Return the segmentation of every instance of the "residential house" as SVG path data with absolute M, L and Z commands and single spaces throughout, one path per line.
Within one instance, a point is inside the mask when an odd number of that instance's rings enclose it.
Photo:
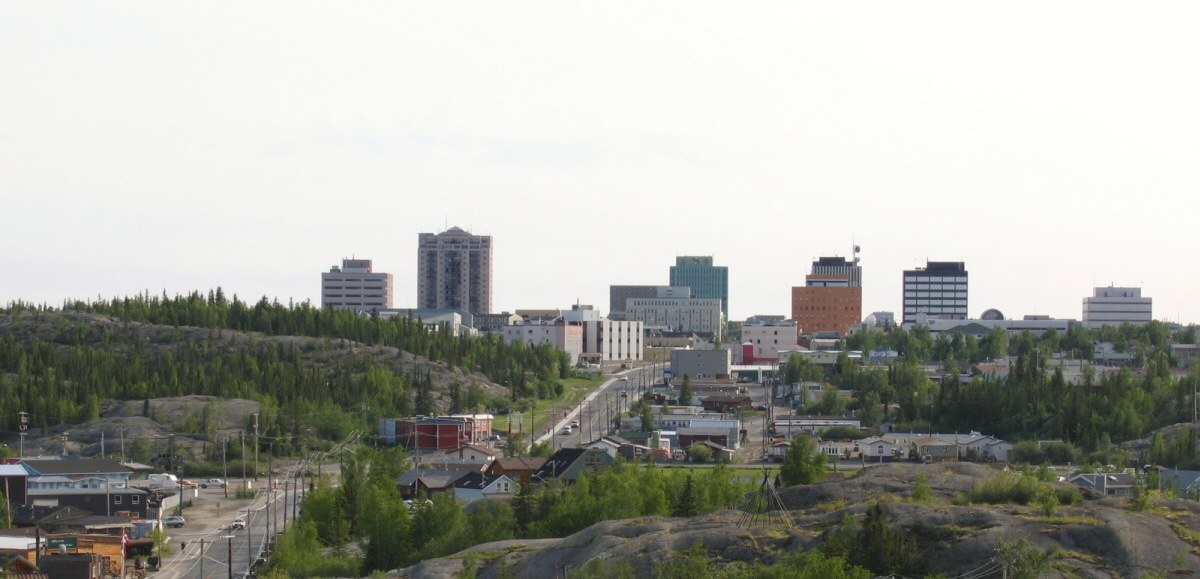
M 500 454 L 496 450 L 477 445 L 465 445 L 456 449 L 444 452 L 434 456 L 429 462 L 441 462 L 474 463 L 489 464 L 497 458 Z
M 1181 470 L 1158 467 L 1159 475 L 1159 490 L 1173 490 L 1178 497 L 1191 498 L 1200 496 L 1200 471 L 1194 470 Z
M 941 462 L 959 459 L 959 446 L 954 440 L 936 437 L 925 437 L 914 440 L 910 446 L 909 456 L 914 459 L 931 462 Z
M 1087 473 L 1074 476 L 1068 482 L 1112 496 L 1132 496 L 1137 482 L 1135 476 L 1125 473 Z
M 421 494 L 429 496 L 435 493 L 454 493 L 455 483 L 472 473 L 468 471 L 456 470 L 437 470 L 414 468 L 399 476 L 396 482 L 403 498 L 410 499 Z
M 518 481 L 524 476 L 532 476 L 543 466 L 547 459 L 543 457 L 515 457 L 511 458 L 499 457 L 489 465 L 486 472 L 492 475 L 504 475 L 513 481 Z
M 865 463 L 873 463 L 890 462 L 903 460 L 907 447 L 894 443 L 879 437 L 870 437 L 856 442 L 860 453 Z
M 516 486 L 512 479 L 504 475 L 492 475 L 484 473 L 471 473 L 454 483 L 454 495 L 457 500 L 463 501 L 485 499 L 500 495 L 510 495 L 516 492 Z
M 533 476 L 534 482 L 542 482 L 554 479 L 562 481 L 568 484 L 574 482 L 583 472 L 594 472 L 608 466 L 614 460 L 602 449 L 560 449 L 551 456 Z

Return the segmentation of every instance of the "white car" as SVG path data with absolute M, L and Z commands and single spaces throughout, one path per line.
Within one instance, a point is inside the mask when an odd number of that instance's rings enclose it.
M 199 483 L 200 488 L 205 489 L 212 487 L 219 488 L 223 488 L 226 486 L 226 482 L 219 478 L 213 478 Z
M 239 517 L 234 519 L 230 526 L 230 530 L 240 530 L 246 528 L 246 521 L 243 517 Z

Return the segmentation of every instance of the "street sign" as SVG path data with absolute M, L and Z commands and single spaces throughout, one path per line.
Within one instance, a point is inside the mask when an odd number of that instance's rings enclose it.
M 60 546 L 64 546 L 69 549 L 77 549 L 77 537 L 59 537 L 57 538 L 47 538 L 47 548 L 50 549 L 56 550 L 60 548 Z

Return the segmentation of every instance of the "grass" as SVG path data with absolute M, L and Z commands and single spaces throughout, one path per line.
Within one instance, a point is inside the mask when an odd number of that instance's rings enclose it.
M 1072 524 L 1095 525 L 1101 525 L 1105 524 L 1102 520 L 1095 517 L 1085 516 L 1036 516 L 1034 517 L 1022 517 L 1031 520 L 1051 524 Z
M 553 400 L 535 400 L 535 405 L 533 409 L 533 424 L 532 431 L 535 435 L 539 435 L 551 424 L 561 420 L 561 413 L 555 415 L 552 423 L 551 414 L 554 408 L 569 409 L 574 407 L 590 393 L 603 383 L 605 379 L 593 379 L 572 378 L 562 380 L 564 391 L 562 396 Z M 506 432 L 508 428 L 510 415 L 497 415 L 493 421 L 493 430 L 499 432 Z M 525 433 L 530 431 L 528 420 L 530 410 L 521 413 L 525 418 Z M 520 427 L 514 423 L 514 432 L 519 431 Z
M 1188 543 L 1194 547 L 1200 548 L 1200 533 L 1199 533 L 1181 525 L 1176 523 L 1172 523 L 1171 527 L 1179 537 L 1183 541 Z
M 815 507 L 820 511 L 828 513 L 843 508 L 847 502 L 844 500 L 836 500 L 834 501 L 818 503 Z

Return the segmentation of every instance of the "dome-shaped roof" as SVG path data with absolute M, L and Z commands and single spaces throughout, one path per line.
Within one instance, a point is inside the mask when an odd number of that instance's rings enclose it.
M 997 309 L 988 309 L 983 312 L 980 319 L 987 320 L 1005 320 L 1004 314 Z

